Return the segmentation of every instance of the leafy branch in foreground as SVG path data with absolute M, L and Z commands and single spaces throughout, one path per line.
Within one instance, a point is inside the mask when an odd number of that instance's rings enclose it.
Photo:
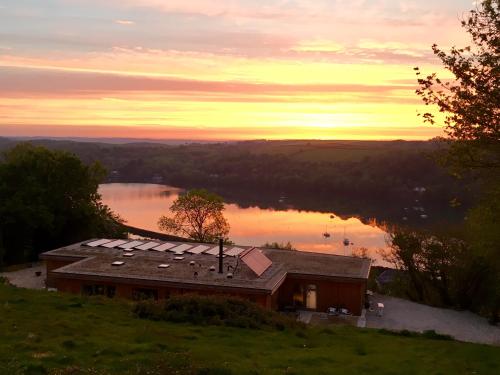
M 461 23 L 463 27 L 472 38 L 472 46 L 461 48 L 454 47 L 447 53 L 435 44 L 432 47 L 434 53 L 441 61 L 445 68 L 455 77 L 452 81 L 439 78 L 435 72 L 423 78 L 418 67 L 414 68 L 418 78 L 419 87 L 416 92 L 427 106 L 437 106 L 440 112 L 444 114 L 444 129 L 451 142 L 452 148 L 447 160 L 449 164 L 459 169 L 472 170 L 493 169 L 498 172 L 500 165 L 500 0 L 483 0 Z M 422 115 L 425 122 L 432 124 L 437 122 L 435 113 L 427 112 Z

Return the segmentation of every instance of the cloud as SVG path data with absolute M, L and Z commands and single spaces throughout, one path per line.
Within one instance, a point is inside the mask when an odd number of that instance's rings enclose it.
M 199 15 L 211 17 L 230 17 L 253 18 L 272 19 L 285 17 L 290 14 L 291 9 L 296 8 L 290 3 L 286 2 L 281 2 L 255 1 L 221 0 L 217 1 L 209 0 L 133 0 L 115 0 L 120 6 L 137 7 L 147 7 L 157 9 L 164 12 L 182 14 Z
M 14 125 L 0 124 L 0 136 L 20 136 L 31 137 L 35 136 L 56 137 L 86 137 L 156 139 L 201 140 L 271 139 L 283 139 L 285 133 L 287 139 L 306 139 L 303 127 L 293 126 L 277 127 L 273 126 L 228 128 L 223 127 L 187 126 L 119 126 L 93 125 L 77 126 L 69 124 L 61 125 L 33 124 L 18 124 Z M 400 138 L 411 139 L 428 139 L 442 134 L 441 129 L 426 127 L 370 127 L 326 129 L 319 126 L 310 130 L 314 136 L 309 135 L 309 138 L 342 139 L 396 139 Z
M 126 20 L 118 19 L 119 20 L 115 20 L 114 23 L 121 25 L 127 25 L 125 26 L 135 25 L 135 22 L 130 20 Z
M 344 49 L 343 45 L 334 41 L 327 40 L 323 39 L 316 39 L 312 40 L 301 41 L 291 49 L 292 51 L 303 52 L 338 52 Z
M 290 84 L 252 83 L 237 81 L 221 81 L 196 80 L 173 78 L 140 76 L 73 71 L 50 69 L 37 69 L 10 67 L 0 67 L 0 74 L 3 78 L 0 88 L 0 95 L 5 96 L 20 94 L 27 95 L 67 95 L 92 94 L 116 92 L 139 92 L 174 93 L 178 95 L 185 93 L 196 93 L 263 95 L 326 94 L 347 94 L 358 93 L 367 94 L 371 93 L 387 95 L 394 91 L 408 89 L 408 85 L 402 84 L 378 85 L 352 84 Z

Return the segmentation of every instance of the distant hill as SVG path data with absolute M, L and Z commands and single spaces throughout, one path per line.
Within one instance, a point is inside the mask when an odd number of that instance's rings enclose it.
M 216 141 L 194 140 L 185 139 L 185 140 L 174 139 L 176 140 L 163 139 L 131 138 L 98 138 L 76 137 L 58 137 L 35 136 L 31 137 L 10 137 L 10 139 L 17 141 L 42 141 L 46 140 L 57 141 L 67 141 L 80 142 L 93 143 L 116 144 L 156 144 L 177 145 L 195 143 L 203 144 L 214 143 L 219 143 Z

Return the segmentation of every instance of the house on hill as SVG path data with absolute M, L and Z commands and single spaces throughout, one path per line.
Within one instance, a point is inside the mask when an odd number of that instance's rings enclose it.
M 105 295 L 109 297 L 135 298 L 148 297 L 156 299 L 167 298 L 171 295 L 188 293 L 205 294 L 222 294 L 244 298 L 257 303 L 266 308 L 279 310 L 293 308 L 325 312 L 329 307 L 347 308 L 355 315 L 361 315 L 371 262 L 367 259 L 326 254 L 242 246 L 219 246 L 199 243 L 126 240 L 95 239 L 53 250 L 40 254 L 47 266 L 47 286 L 63 292 Z

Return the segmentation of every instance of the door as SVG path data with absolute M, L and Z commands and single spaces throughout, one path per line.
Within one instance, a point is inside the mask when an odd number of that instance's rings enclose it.
M 317 292 L 316 285 L 308 285 L 306 293 L 306 307 L 307 309 L 316 310 L 317 308 Z

